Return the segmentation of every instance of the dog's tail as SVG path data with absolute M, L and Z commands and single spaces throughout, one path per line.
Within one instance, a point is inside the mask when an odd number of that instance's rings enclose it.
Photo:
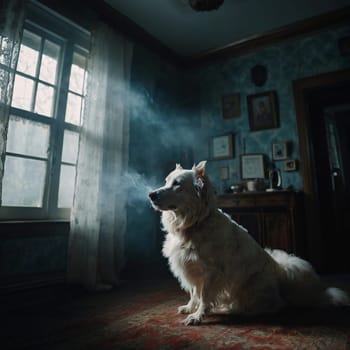
M 349 297 L 347 293 L 340 289 L 335 287 L 328 287 L 325 291 L 325 295 L 330 304 L 337 306 L 349 305 L 350 303 Z
M 310 263 L 298 257 L 280 250 L 275 250 L 265 249 L 277 263 L 278 273 L 280 288 L 282 296 L 288 304 L 298 306 L 329 306 L 331 305 L 338 306 L 350 305 L 350 299 L 346 292 L 338 288 L 333 287 L 325 288 Z

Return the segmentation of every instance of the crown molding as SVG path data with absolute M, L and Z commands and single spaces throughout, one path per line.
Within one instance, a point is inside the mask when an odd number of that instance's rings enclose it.
M 275 45 L 287 40 L 303 36 L 320 30 L 347 22 L 349 23 L 350 17 L 350 6 L 347 7 L 299 21 L 289 25 L 267 32 L 249 37 L 229 44 L 217 49 L 209 50 L 203 53 L 197 55 L 193 55 L 187 58 L 186 63 L 187 65 L 192 67 L 203 63 L 240 56 L 246 54 L 257 51 L 266 47 Z

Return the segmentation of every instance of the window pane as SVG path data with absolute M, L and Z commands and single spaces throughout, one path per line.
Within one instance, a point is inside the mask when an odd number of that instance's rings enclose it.
M 64 132 L 64 138 L 62 154 L 62 162 L 74 163 L 75 165 L 77 158 L 78 149 L 79 137 L 79 133 L 66 130 Z
M 15 153 L 32 156 L 47 158 L 47 153 L 49 145 L 49 134 L 50 130 L 48 125 L 20 118 L 20 117 L 11 116 L 9 122 L 7 145 L 7 152 Z
M 3 183 L 2 202 L 3 206 L 42 207 L 46 170 L 46 162 L 43 161 L 7 156 L 5 160 L 5 165 Z
M 59 208 L 71 208 L 73 203 L 74 190 L 75 182 L 75 176 L 76 170 L 75 166 L 65 165 L 61 165 L 60 182 L 59 186 L 58 205 Z
M 16 74 L 15 78 L 13 94 L 12 101 L 12 106 L 18 108 L 26 110 L 31 110 L 31 106 L 33 93 L 34 81 L 32 80 Z
M 20 50 L 17 67 L 17 71 L 25 73 L 32 76 L 35 76 L 36 70 L 39 54 L 41 42 L 41 38 L 38 36 L 32 33 L 27 30 L 24 30 L 23 37 L 21 45 Z
M 36 99 L 35 108 L 34 112 L 40 114 L 51 117 L 53 112 L 54 100 L 54 92 L 55 92 L 53 87 L 43 84 L 39 83 L 38 86 Z
M 83 94 L 84 84 L 84 76 L 86 64 L 86 57 L 83 56 L 77 53 L 74 53 L 73 58 L 70 77 L 69 86 L 69 90 L 73 91 L 79 94 Z
M 52 42 L 45 40 L 40 70 L 40 74 L 39 78 L 42 80 L 52 84 L 56 83 L 57 70 L 60 51 L 60 46 Z
M 68 93 L 67 104 L 65 119 L 67 123 L 68 122 L 76 125 L 80 125 L 80 121 L 81 107 L 82 99 L 81 97 L 71 93 Z

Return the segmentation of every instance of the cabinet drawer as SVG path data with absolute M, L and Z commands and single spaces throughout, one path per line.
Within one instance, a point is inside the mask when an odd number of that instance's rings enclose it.
M 233 195 L 229 196 L 221 196 L 218 203 L 220 208 L 225 208 L 244 207 L 253 207 L 256 205 L 255 202 L 255 198 L 244 197 L 240 196 L 234 197 L 236 196 Z
M 290 207 L 293 205 L 294 201 L 294 193 L 279 192 L 277 195 L 270 195 L 270 194 L 259 196 L 256 197 L 255 205 L 258 207 Z

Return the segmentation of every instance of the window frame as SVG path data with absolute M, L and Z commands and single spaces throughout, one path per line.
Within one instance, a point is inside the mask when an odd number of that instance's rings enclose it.
M 23 29 L 26 29 L 41 37 L 40 60 L 42 56 L 45 39 L 61 46 L 61 51 L 58 61 L 56 81 L 54 87 L 56 93 L 51 117 L 34 112 L 37 86 L 41 80 L 38 72 L 41 66 L 41 62 L 37 62 L 37 73 L 35 77 L 26 74 L 15 70 L 15 74 L 29 78 L 35 82 L 32 99 L 32 111 L 29 111 L 10 106 L 10 115 L 35 122 L 48 125 L 50 129 L 47 164 L 43 198 L 41 207 L 0 206 L 0 220 L 69 220 L 71 208 L 58 208 L 58 201 L 60 178 L 60 169 L 62 164 L 77 165 L 72 163 L 62 162 L 64 131 L 67 130 L 79 133 L 82 125 L 76 125 L 65 121 L 66 108 L 69 89 L 69 81 L 73 58 L 75 52 L 85 57 L 87 64 L 90 42 L 90 33 L 86 30 L 37 2 L 31 1 L 28 6 L 28 10 Z M 6 152 L 6 156 L 11 156 L 42 160 L 38 157 Z M 84 97 L 85 93 L 87 67 L 85 67 L 84 90 L 80 96 Z M 47 85 L 54 86 L 47 82 L 43 82 Z M 84 103 L 83 99 L 82 108 Z

